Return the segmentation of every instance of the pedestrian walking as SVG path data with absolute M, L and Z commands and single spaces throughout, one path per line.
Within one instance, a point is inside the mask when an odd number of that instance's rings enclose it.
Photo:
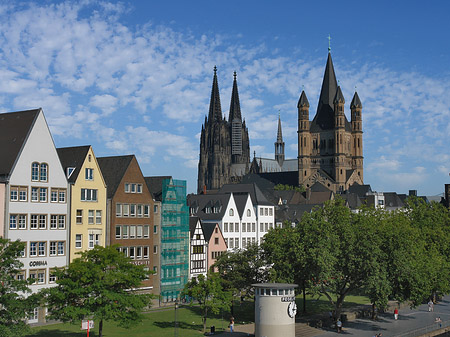
M 229 324 L 230 328 L 230 332 L 233 333 L 234 323 L 234 318 L 232 315 L 230 318 L 230 326 Z
M 433 306 L 434 308 L 434 304 L 432 300 L 430 299 L 428 303 L 428 312 L 432 312 L 434 310 Z
M 395 308 L 394 313 L 394 319 L 397 320 L 398 318 L 398 308 Z
M 435 322 L 439 324 L 439 328 L 442 328 L 442 321 L 440 317 L 439 317 L 435 319 Z
M 340 333 L 342 330 L 342 323 L 340 319 L 338 319 L 336 323 L 337 328 L 337 332 Z

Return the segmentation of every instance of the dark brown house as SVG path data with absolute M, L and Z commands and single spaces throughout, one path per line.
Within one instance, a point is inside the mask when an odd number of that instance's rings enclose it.
M 107 214 L 109 226 L 107 230 L 107 245 L 119 245 L 119 249 L 132 260 L 134 264 L 143 265 L 151 271 L 158 265 L 159 255 L 159 248 L 153 237 L 153 216 L 154 202 L 138 163 L 134 154 L 133 155 L 119 156 L 97 158 L 98 162 L 107 185 Z M 157 275 L 151 275 L 149 279 L 143 282 L 143 291 L 148 292 L 153 292 L 153 284 L 157 282 Z

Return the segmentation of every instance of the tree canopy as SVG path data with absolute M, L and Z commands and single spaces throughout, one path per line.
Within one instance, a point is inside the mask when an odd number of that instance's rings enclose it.
M 103 321 L 113 320 L 123 327 L 129 327 L 134 323 L 142 319 L 141 311 L 150 304 L 151 295 L 137 294 L 135 289 L 141 287 L 141 282 L 148 277 L 149 272 L 145 270 L 144 266 L 132 264 L 130 259 L 117 250 L 117 246 L 101 247 L 95 245 L 94 249 L 82 252 L 80 258 L 74 259 L 67 268 L 58 270 L 55 274 L 57 278 L 57 286 L 45 291 L 47 303 L 51 318 L 74 323 L 79 322 L 84 319 L 92 319 L 99 322 L 99 336 L 102 336 Z
M 32 281 L 19 276 L 23 265 L 19 260 L 21 253 L 25 247 L 25 243 L 18 241 L 11 241 L 0 237 L 0 336 L 24 336 L 29 332 L 29 328 L 25 321 L 27 315 L 31 313 L 38 303 L 38 296 L 28 294 L 32 291 L 28 288 Z
M 200 306 L 203 316 L 202 320 L 203 322 L 203 332 L 205 332 L 208 312 L 212 312 L 214 314 L 218 314 L 222 308 L 224 310 L 229 310 L 231 303 L 231 292 L 224 290 L 223 282 L 218 273 L 208 273 L 207 277 L 201 274 L 194 278 L 186 284 L 182 295 L 187 295 L 192 299 L 196 300 Z
M 324 206 L 304 215 L 296 227 L 273 230 L 266 234 L 263 245 L 264 255 L 270 267 L 271 281 L 304 283 L 311 293 L 325 295 L 333 305 L 338 316 L 346 295 L 355 290 L 365 293 L 376 306 L 382 309 L 387 305 L 388 299 L 411 302 L 413 306 L 419 304 L 435 292 L 449 292 L 450 260 L 450 223 L 448 210 L 436 203 L 427 204 L 421 198 L 410 199 L 405 209 L 393 212 L 365 207 L 353 213 L 345 205 L 344 201 L 339 199 L 327 202 Z

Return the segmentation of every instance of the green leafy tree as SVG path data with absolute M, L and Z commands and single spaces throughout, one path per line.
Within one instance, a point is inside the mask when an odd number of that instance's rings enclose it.
M 142 310 L 150 305 L 151 295 L 145 294 L 137 294 L 135 289 L 141 286 L 141 282 L 147 278 L 149 273 L 143 266 L 132 264 L 130 259 L 117 250 L 116 246 L 103 247 L 95 246 L 95 248 L 81 253 L 81 257 L 73 260 L 67 268 L 58 270 L 55 274 L 57 278 L 57 286 L 46 290 L 45 292 L 50 318 L 57 319 L 67 322 L 78 323 L 84 319 L 92 319 L 99 322 L 99 336 L 102 337 L 103 321 L 114 321 L 123 327 L 129 327 L 134 323 L 142 319 Z
M 224 288 L 231 290 L 237 295 L 251 296 L 253 293 L 253 289 L 252 284 L 267 281 L 267 272 L 266 263 L 262 256 L 262 251 L 259 245 L 253 244 L 244 249 L 236 250 L 232 252 L 227 252 L 221 255 L 217 260 L 214 265 L 218 270 L 221 277 L 224 282 Z
M 27 315 L 31 313 L 38 304 L 38 295 L 29 295 L 30 291 L 29 286 L 32 280 L 17 279 L 23 265 L 19 260 L 20 255 L 26 244 L 19 241 L 11 241 L 0 237 L 0 336 L 25 336 L 29 331 L 29 327 L 25 322 Z
M 200 306 L 203 316 L 202 320 L 203 324 L 203 332 L 206 332 L 206 324 L 209 311 L 210 312 L 217 315 L 221 309 L 226 310 L 230 310 L 231 298 L 231 292 L 224 290 L 223 282 L 218 273 L 208 273 L 207 277 L 201 274 L 187 283 L 183 291 L 183 295 L 186 295 L 197 301 Z
M 303 312 L 306 312 L 306 289 L 312 276 L 311 271 L 308 265 L 308 260 L 306 257 L 305 246 L 301 232 L 298 228 L 292 228 L 290 225 L 283 228 L 276 228 L 268 232 L 265 236 L 262 246 L 264 254 L 264 260 L 273 267 L 269 269 L 269 278 L 271 282 L 289 283 L 293 283 L 297 284 L 301 287 L 303 295 Z

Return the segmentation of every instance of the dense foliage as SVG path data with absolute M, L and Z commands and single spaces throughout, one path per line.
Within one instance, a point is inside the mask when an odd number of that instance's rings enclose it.
M 38 299 L 37 295 L 30 295 L 29 285 L 31 284 L 32 280 L 19 279 L 18 276 L 23 265 L 18 259 L 21 255 L 21 253 L 25 247 L 25 243 L 18 241 L 10 241 L 0 237 L 0 336 L 25 336 L 29 331 L 29 327 L 25 323 L 26 316 L 31 313 L 38 303 Z
M 450 222 L 448 210 L 436 203 L 427 204 L 421 199 L 415 198 L 408 201 L 406 209 L 390 212 L 380 209 L 363 208 L 356 212 L 351 212 L 345 205 L 343 200 L 330 201 L 310 214 L 305 214 L 298 225 L 294 228 L 275 229 L 266 234 L 262 247 L 267 264 L 271 266 L 270 275 L 272 281 L 281 282 L 293 282 L 305 285 L 311 293 L 325 295 L 333 305 L 337 316 L 339 315 L 346 295 L 353 291 L 364 292 L 378 308 L 383 309 L 390 298 L 400 301 L 410 301 L 414 307 L 437 293 L 447 293 L 450 289 Z
M 231 295 L 230 291 L 225 290 L 223 286 L 223 281 L 217 273 L 208 273 L 207 277 L 201 274 L 194 278 L 186 284 L 183 293 L 184 296 L 188 296 L 193 300 L 197 301 L 203 314 L 203 332 L 206 332 L 206 324 L 208 312 L 212 312 L 214 314 L 218 314 L 222 308 L 222 310 L 229 310 L 231 303 Z
M 47 303 L 50 314 L 50 318 L 57 319 L 67 322 L 79 323 L 84 319 L 92 319 L 99 323 L 99 336 L 102 336 L 103 321 L 113 320 L 123 327 L 129 327 L 134 323 L 142 319 L 141 311 L 150 304 L 151 296 L 136 293 L 135 289 L 140 287 L 142 282 L 147 278 L 149 273 L 145 271 L 144 266 L 132 264 L 130 259 L 117 250 L 115 246 L 104 247 L 96 246 L 95 248 L 81 253 L 81 257 L 73 260 L 67 268 L 59 270 L 55 273 L 57 278 L 57 286 L 45 291 Z

